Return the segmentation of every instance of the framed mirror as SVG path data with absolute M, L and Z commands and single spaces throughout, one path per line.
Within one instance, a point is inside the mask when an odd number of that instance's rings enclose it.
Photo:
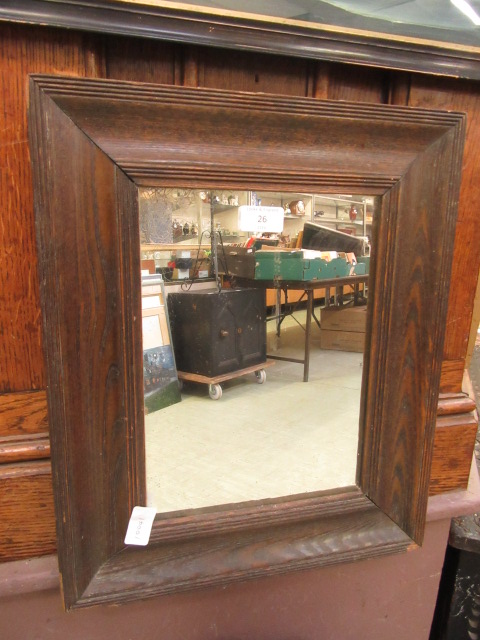
M 162 281 L 172 312 L 176 366 L 181 386 L 181 403 L 171 389 L 170 345 L 159 339 L 153 349 L 149 331 L 143 328 L 145 409 L 147 504 L 159 513 L 330 490 L 355 484 L 361 387 L 368 297 L 368 273 L 374 198 L 304 193 L 232 190 L 219 192 L 179 188 L 139 188 L 143 323 L 151 320 L 151 301 L 159 294 Z M 205 402 L 208 396 L 222 403 Z M 253 309 L 254 317 L 243 309 Z
M 373 105 L 364 105 L 100 80 L 33 76 L 30 87 L 30 139 L 35 187 L 35 202 L 51 432 L 52 464 L 57 520 L 59 561 L 66 607 L 115 602 L 402 551 L 422 541 L 427 500 L 465 123 L 463 114 Z M 380 206 L 371 231 L 374 240 L 369 281 L 369 299 L 361 400 L 356 483 L 348 487 L 181 511 L 157 513 L 147 546 L 126 546 L 124 540 L 133 507 L 146 505 L 145 443 L 141 321 L 141 268 L 138 191 L 142 188 L 174 188 L 180 184 L 183 188 L 364 194 L 379 198 Z

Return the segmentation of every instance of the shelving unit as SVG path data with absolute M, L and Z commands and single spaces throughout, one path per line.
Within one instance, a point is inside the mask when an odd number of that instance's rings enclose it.
M 360 200 L 356 200 L 352 198 L 344 198 L 340 196 L 335 196 L 313 195 L 313 216 L 312 221 L 325 226 L 331 226 L 338 230 L 343 230 L 346 232 L 354 232 L 353 235 L 370 236 L 371 232 L 371 221 L 367 217 L 367 201 L 364 199 Z M 350 208 L 355 207 L 357 214 L 356 219 L 352 220 L 350 216 Z M 318 213 L 323 211 L 323 214 Z
M 321 195 L 296 192 L 234 191 L 214 191 L 220 201 L 214 206 L 213 227 L 221 233 L 222 242 L 226 244 L 243 244 L 253 234 L 238 228 L 239 207 L 243 205 L 256 205 L 281 207 L 285 212 L 284 219 L 283 236 L 290 239 L 290 246 L 295 246 L 295 242 L 303 228 L 305 222 L 313 222 L 358 236 L 371 236 L 371 220 L 367 216 L 367 202 L 370 207 L 370 201 L 366 198 L 357 198 L 339 195 Z M 144 227 L 149 234 L 153 228 L 154 234 L 150 240 L 142 243 L 142 258 L 155 258 L 157 267 L 165 267 L 170 260 L 169 249 L 178 250 L 194 250 L 199 244 L 210 245 L 210 235 L 204 233 L 210 231 L 212 224 L 210 193 L 186 189 L 164 189 L 150 195 L 151 201 L 147 212 L 150 217 Z M 171 226 L 175 223 L 181 228 L 196 226 L 196 234 L 186 233 L 172 237 Z M 288 212 L 289 204 L 302 201 L 304 205 L 304 215 L 294 215 Z M 356 207 L 357 215 L 355 220 L 350 219 L 349 211 L 352 206 Z M 171 216 L 169 222 L 162 216 Z M 160 237 L 165 237 L 166 242 L 161 242 Z
M 294 215 L 286 213 L 284 216 L 284 228 L 283 232 L 285 236 L 290 236 L 291 240 L 295 238 L 303 228 L 304 221 L 312 221 L 313 211 L 312 205 L 313 201 L 313 197 L 311 194 L 286 192 L 251 192 L 250 200 L 252 204 L 261 202 L 263 206 L 278 206 L 284 208 L 294 201 L 302 201 L 305 206 L 305 211 L 304 215 Z M 252 194 L 254 197 L 252 203 Z

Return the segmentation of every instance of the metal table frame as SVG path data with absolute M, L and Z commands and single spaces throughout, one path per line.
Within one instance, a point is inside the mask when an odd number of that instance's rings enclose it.
M 334 289 L 334 306 L 340 306 L 344 305 L 344 286 L 353 286 L 354 305 L 359 304 L 360 300 L 365 294 L 365 288 L 361 291 L 359 286 L 368 284 L 368 274 L 319 280 L 303 281 L 297 281 L 280 279 L 268 280 L 259 280 L 235 277 L 235 284 L 242 287 L 250 287 L 276 290 L 276 297 L 275 316 L 268 319 L 277 321 L 277 335 L 280 335 L 281 324 L 287 315 L 292 315 L 302 301 L 306 299 L 307 309 L 305 328 L 304 359 L 299 359 L 282 356 L 267 354 L 267 358 L 299 363 L 304 365 L 303 381 L 308 383 L 309 375 L 311 323 L 313 317 L 319 328 L 321 324 L 314 311 L 314 290 L 325 288 L 326 307 L 331 306 L 331 289 Z M 303 291 L 302 295 L 296 303 L 291 304 L 289 310 L 288 291 Z M 282 291 L 285 297 L 284 309 L 282 311 L 281 298 Z

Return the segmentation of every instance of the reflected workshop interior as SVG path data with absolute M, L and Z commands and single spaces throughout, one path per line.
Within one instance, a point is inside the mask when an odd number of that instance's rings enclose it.
M 147 483 L 148 505 L 163 513 L 323 491 L 355 484 L 372 224 L 375 201 L 373 197 L 279 192 L 202 190 L 181 188 L 144 188 L 139 191 Z

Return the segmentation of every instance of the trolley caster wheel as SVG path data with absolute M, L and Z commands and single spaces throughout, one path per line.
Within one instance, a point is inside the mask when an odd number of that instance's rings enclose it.
M 222 396 L 222 387 L 218 384 L 210 384 L 209 387 L 209 395 L 211 399 L 216 400 L 220 399 Z
M 255 372 L 256 380 L 258 384 L 263 384 L 266 380 L 266 371 L 263 369 L 261 369 Z

